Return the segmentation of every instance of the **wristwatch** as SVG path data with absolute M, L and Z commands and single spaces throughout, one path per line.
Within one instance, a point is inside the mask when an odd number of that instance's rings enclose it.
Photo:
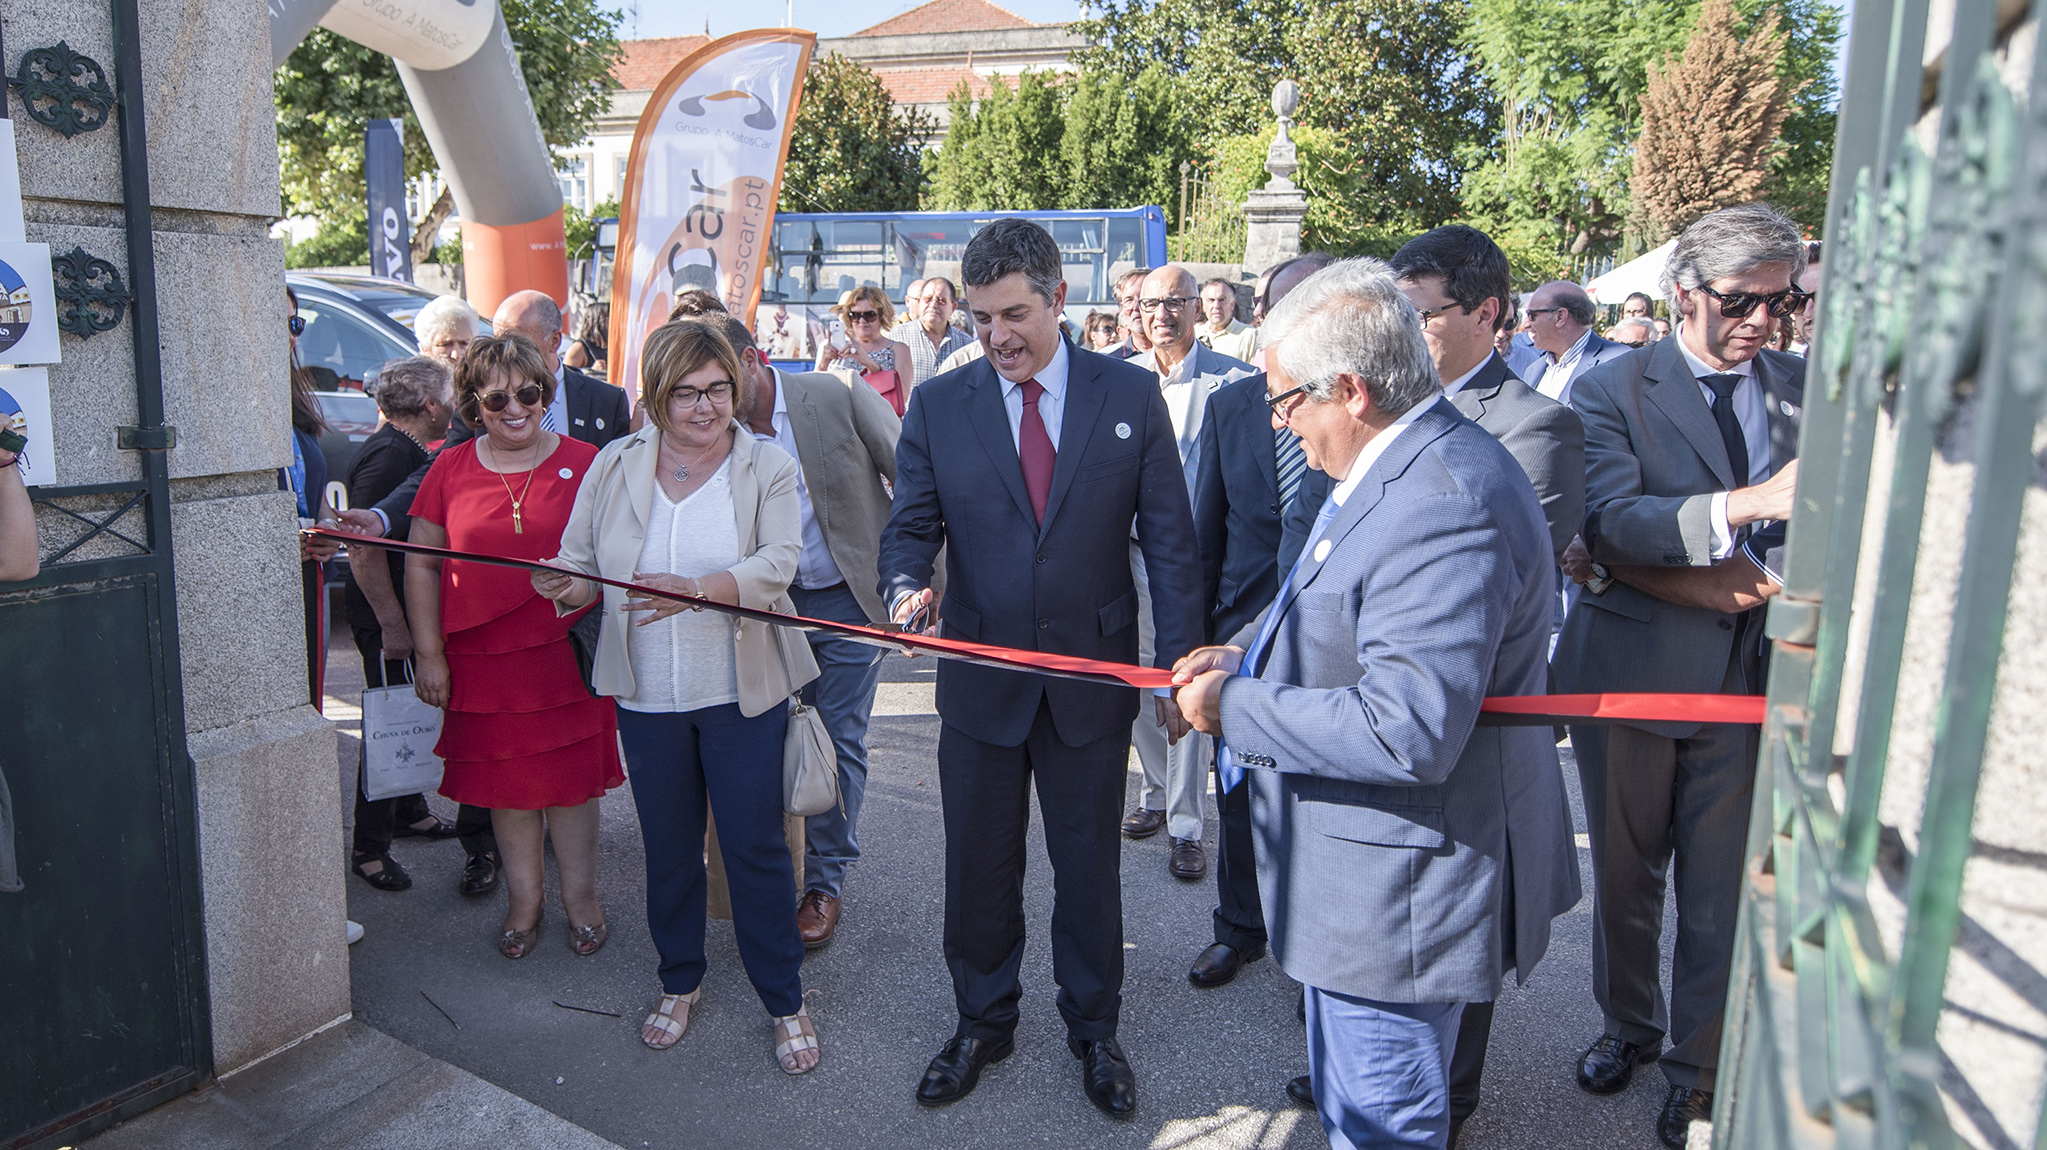
M 1595 562 L 1592 566 L 1592 577 L 1583 584 L 1584 589 L 1594 595 L 1603 595 L 1610 587 L 1614 581 L 1609 570 L 1602 564 Z

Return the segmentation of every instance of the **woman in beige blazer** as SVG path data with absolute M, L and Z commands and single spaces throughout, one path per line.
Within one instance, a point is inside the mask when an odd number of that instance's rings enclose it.
M 803 1004 L 799 972 L 805 951 L 797 931 L 782 807 L 781 766 L 790 695 L 818 674 L 808 643 L 793 631 L 605 587 L 593 686 L 619 703 L 619 725 L 645 845 L 649 926 L 661 958 L 662 999 L 642 1026 L 645 1045 L 664 1050 L 682 1038 L 705 975 L 706 874 L 702 852 L 708 814 L 715 812 L 741 958 L 756 991 L 774 1019 L 775 1054 L 783 1070 L 798 1075 L 815 1067 L 821 1051 Z M 643 350 L 642 403 L 649 425 L 601 450 L 580 487 L 555 565 L 696 597 L 794 614 L 788 594 L 801 550 L 798 465 L 786 452 L 745 432 L 732 415 L 744 402 L 741 362 L 720 329 L 685 318 L 656 329 Z M 533 587 L 568 612 L 592 601 L 599 587 L 565 574 L 535 574 Z

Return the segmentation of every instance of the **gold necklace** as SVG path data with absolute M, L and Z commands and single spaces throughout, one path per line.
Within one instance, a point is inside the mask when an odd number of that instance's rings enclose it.
M 518 495 L 514 496 L 504 472 L 494 472 L 500 479 L 511 503 L 515 534 L 523 534 L 522 510 L 524 498 L 530 493 L 530 487 L 537 472 L 540 460 L 536 459 L 532 467 L 528 469 L 526 481 Z M 492 453 L 495 458 L 501 453 L 493 446 Z

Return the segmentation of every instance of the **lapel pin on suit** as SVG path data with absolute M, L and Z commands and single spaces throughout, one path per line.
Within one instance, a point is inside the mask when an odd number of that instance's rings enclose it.
M 1126 440 L 1130 438 L 1132 434 L 1132 429 L 1128 423 L 1120 422 L 1114 426 L 1114 432 L 1118 438 Z

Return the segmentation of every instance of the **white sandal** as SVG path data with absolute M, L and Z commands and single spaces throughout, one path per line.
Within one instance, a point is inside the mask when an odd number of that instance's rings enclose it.
M 664 1050 L 675 1046 L 683 1036 L 689 1023 L 690 1009 L 701 1000 L 703 989 L 701 985 L 698 989 L 684 995 L 664 994 L 655 1011 L 649 1014 L 643 1023 L 642 1042 L 651 1049 Z M 660 1031 L 665 1037 L 665 1041 L 650 1041 L 644 1031 L 650 1028 Z M 676 1013 L 680 1007 L 680 1018 Z
M 804 1051 L 817 1051 L 821 1063 L 821 1047 L 805 1005 L 794 1015 L 776 1018 L 774 1032 L 778 1039 L 775 1049 L 775 1057 L 784 1072 L 793 1076 L 804 1074 L 814 1069 L 818 1063 L 805 1067 L 794 1066 L 791 1060 Z

